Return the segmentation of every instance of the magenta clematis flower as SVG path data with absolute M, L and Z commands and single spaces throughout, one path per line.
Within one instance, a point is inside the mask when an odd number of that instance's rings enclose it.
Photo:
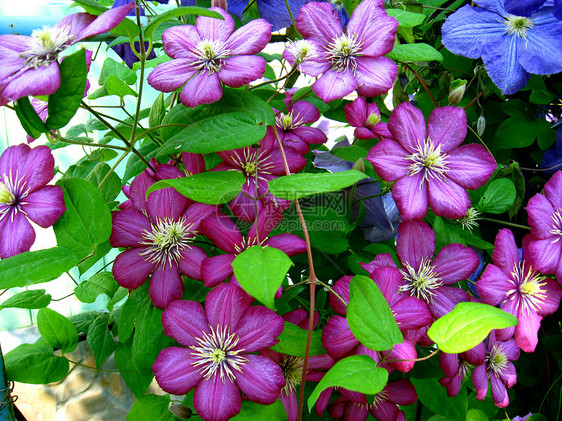
M 526 209 L 528 213 L 529 224 L 532 228 L 531 235 L 528 246 L 529 254 L 529 262 L 538 270 L 546 274 L 555 274 L 558 283 L 562 286 L 562 170 L 558 170 L 546 184 L 544 188 L 544 195 L 537 194 L 530 199 Z
M 217 211 L 217 207 L 190 201 L 172 188 L 158 190 L 145 197 L 147 189 L 159 179 L 168 178 L 179 178 L 185 175 L 170 163 L 156 166 L 156 172 L 152 175 L 146 170 L 133 180 L 129 190 L 130 206 L 121 211 L 113 213 L 113 230 L 109 241 L 113 247 L 127 247 L 126 251 L 117 256 L 113 266 L 113 274 L 119 285 L 129 289 L 136 289 L 146 281 L 152 273 L 148 292 L 154 305 L 163 309 L 171 302 L 183 296 L 183 283 L 179 272 L 193 279 L 201 280 L 201 261 L 208 256 L 201 248 L 191 244 L 197 232 L 201 220 Z
M 439 379 L 440 384 L 446 388 L 448 396 L 452 397 L 457 396 L 463 379 L 470 373 L 472 367 L 480 365 L 484 363 L 486 351 L 484 343 L 481 343 L 469 351 L 458 354 L 452 354 L 441 352 L 440 357 L 440 366 L 446 377 Z
M 65 17 L 53 27 L 33 31 L 32 36 L 16 35 L 0 35 L 0 105 L 4 105 L 10 101 L 15 101 L 20 98 L 26 96 L 50 95 L 58 89 L 61 83 L 58 62 L 58 55 L 70 46 L 86 38 L 106 32 L 112 29 L 120 23 L 135 4 L 129 4 L 105 12 L 98 17 L 87 13 L 78 13 Z
M 297 65 L 300 71 L 314 77 L 321 76 L 312 86 L 313 92 L 326 102 L 341 98 L 356 90 L 360 96 L 370 97 L 386 93 L 392 86 L 398 70 L 396 64 L 384 56 L 392 50 L 398 23 L 395 19 L 387 15 L 383 0 L 365 0 L 355 9 L 344 33 L 336 11 L 330 3 L 312 2 L 301 8 L 296 20 L 296 26 L 305 39 L 287 48 L 282 56 L 292 65 Z
M 270 206 L 258 214 L 258 224 L 252 224 L 247 236 L 243 236 L 234 222 L 227 216 L 223 214 L 212 215 L 201 222 L 200 232 L 213 241 L 218 248 L 226 253 L 204 259 L 201 266 L 201 273 L 205 287 L 213 287 L 226 279 L 234 273 L 231 264 L 237 255 L 248 248 L 256 245 L 269 246 L 281 250 L 291 257 L 306 251 L 306 242 L 295 234 L 284 233 L 268 237 L 269 233 L 276 227 L 283 217 L 281 213 Z
M 491 332 L 488 338 L 487 350 L 483 364 L 477 366 L 473 371 L 472 378 L 477 394 L 477 399 L 482 400 L 486 397 L 488 390 L 488 385 L 491 381 L 492 389 L 492 398 L 497 407 L 504 408 L 509 404 L 509 399 L 507 390 L 515 385 L 517 380 L 515 367 L 511 361 L 517 360 L 520 354 L 520 350 L 517 346 L 514 339 L 510 339 L 506 341 L 500 341 L 496 339 L 495 331 Z
M 222 96 L 222 84 L 233 87 L 240 87 L 261 77 L 265 71 L 266 63 L 264 58 L 256 56 L 269 42 L 271 35 L 271 25 L 263 19 L 255 19 L 234 32 L 235 24 L 233 18 L 221 8 L 214 7 L 209 9 L 221 14 L 224 20 L 201 16 L 197 17 L 196 26 L 188 25 L 169 28 L 163 33 L 162 40 L 165 51 L 173 60 L 159 65 L 152 71 L 148 78 L 148 84 L 163 92 L 171 92 L 183 86 L 180 95 L 181 102 L 188 107 L 194 107 L 198 105 L 218 101 Z
M 239 218 L 248 222 L 253 222 L 256 217 L 256 206 L 258 214 L 271 203 L 283 210 L 291 206 L 289 201 L 278 199 L 268 192 L 268 181 L 285 174 L 282 157 L 280 150 L 276 148 L 273 138 L 266 136 L 260 143 L 260 148 L 248 147 L 227 151 L 217 152 L 224 161 L 215 167 L 213 171 L 239 171 L 245 176 L 246 180 L 242 187 L 242 191 L 229 203 L 230 210 Z M 292 149 L 287 149 L 285 153 L 291 173 L 297 172 L 304 168 L 306 161 L 299 153 Z
M 400 226 L 396 249 L 402 265 L 401 272 L 403 276 L 402 284 L 399 290 L 427 303 L 432 315 L 436 319 L 452 311 L 458 302 L 467 301 L 471 298 L 464 290 L 449 286 L 468 278 L 478 266 L 479 260 L 475 252 L 463 245 L 456 243 L 445 246 L 433 257 L 435 249 L 435 235 L 432 229 L 423 221 L 404 221 Z
M 391 191 L 403 219 L 420 219 L 424 218 L 430 205 L 435 214 L 449 218 L 459 218 L 464 217 L 472 204 L 465 189 L 476 189 L 485 184 L 496 168 L 495 159 L 480 145 L 470 144 L 459 147 L 466 135 L 467 127 L 466 113 L 462 108 L 452 107 L 436 108 L 430 115 L 426 129 L 425 119 L 421 111 L 408 103 L 401 103 L 391 114 L 388 126 L 394 140 L 384 139 L 372 148 L 367 158 L 373 165 L 377 173 L 383 180 L 396 183 Z
M 533 352 L 538 342 L 537 334 L 543 317 L 553 313 L 558 309 L 562 295 L 562 291 L 555 281 L 539 274 L 533 269 L 528 260 L 528 236 L 523 241 L 523 259 L 520 263 L 519 254 L 513 234 L 509 229 L 502 229 L 498 234 L 494 245 L 493 258 L 493 264 L 489 264 L 476 284 L 480 296 L 485 303 L 495 306 L 500 305 L 501 309 L 514 315 L 518 320 L 517 326 L 499 330 L 496 334 L 497 340 L 506 340 L 512 337 L 514 333 L 517 346 L 526 352 Z
M 352 398 L 348 397 L 349 392 L 335 400 L 328 408 L 330 415 L 335 419 L 342 419 L 345 421 L 365 421 L 370 413 L 377 421 L 406 421 L 405 413 L 398 407 L 410 405 L 416 402 L 418 397 L 414 387 L 410 381 L 406 379 L 400 379 L 388 383 L 381 392 L 374 395 L 373 403 L 369 404 L 365 395 L 354 392 Z
M 376 102 L 368 103 L 364 97 L 360 96 L 352 102 L 344 107 L 345 116 L 350 125 L 356 128 L 354 132 L 355 139 L 370 139 L 375 138 L 381 140 L 384 138 L 392 138 L 392 135 L 388 129 L 388 124 L 381 121 L 381 115 Z
M 276 338 L 283 330 L 284 325 L 282 317 L 263 306 L 251 306 L 253 299 L 240 288 L 232 284 L 221 284 L 208 293 L 205 302 L 205 309 L 199 302 L 178 300 L 171 303 L 162 313 L 162 322 L 165 334 L 175 339 L 182 347 L 172 347 L 163 349 L 152 366 L 158 384 L 168 393 L 184 395 L 194 388 L 193 403 L 198 416 L 207 421 L 225 421 L 240 413 L 242 401 L 241 392 L 249 400 L 267 405 L 275 401 L 285 383 L 283 373 L 278 365 L 266 357 L 252 354 L 274 345 L 278 342 Z
M 44 228 L 51 227 L 66 209 L 64 201 L 63 191 L 60 186 L 46 185 L 54 176 L 54 159 L 49 148 L 41 146 L 31 149 L 26 143 L 6 148 L 0 157 L 0 239 L 0 258 L 4 259 L 29 250 L 35 241 L 36 234 L 29 220 Z

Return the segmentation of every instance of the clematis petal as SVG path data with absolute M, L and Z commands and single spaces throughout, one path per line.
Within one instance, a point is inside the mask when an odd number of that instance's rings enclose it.
M 433 318 L 428 308 L 426 303 L 412 296 L 407 296 L 397 301 L 396 301 L 392 307 L 393 314 L 395 314 L 395 319 L 398 324 L 399 328 L 403 331 L 411 329 L 419 329 L 432 323 Z
M 499 89 L 505 94 L 514 94 L 524 87 L 531 76 L 521 65 L 518 60 L 520 40 L 518 36 L 514 35 L 507 35 L 487 46 L 483 54 L 482 58 L 489 76 Z
M 386 57 L 357 57 L 356 62 L 357 68 L 356 72 L 357 76 L 357 90 L 359 95 L 370 97 L 386 94 L 389 91 L 393 84 L 398 72 L 398 67 L 393 61 Z
M 27 68 L 21 71 L 16 75 L 12 76 L 7 82 L 1 94 L 8 99 L 15 101 L 20 98 L 26 96 L 30 96 L 49 95 L 55 92 L 60 86 L 60 74 L 58 64 L 52 61 L 47 67 L 31 68 Z
M 147 79 L 148 83 L 157 90 L 164 92 L 171 92 L 181 87 L 196 74 L 197 69 L 193 64 L 193 60 L 181 58 L 159 64 L 150 74 Z
M 349 328 L 347 321 L 344 317 L 338 316 L 333 316 L 328 321 L 322 333 L 322 343 L 329 355 L 337 359 L 341 357 L 353 349 L 359 342 L 354 336 Z
M 533 27 L 527 31 L 525 42 L 519 44 L 519 62 L 526 71 L 530 73 L 543 75 L 558 73 L 562 71 L 562 58 L 557 54 L 548 53 L 562 49 L 562 21 L 551 15 L 545 13 L 532 16 Z
M 27 219 L 23 212 L 11 209 L 7 211 L 0 220 L 0 258 L 3 259 L 16 255 L 23 252 L 29 251 L 35 240 L 36 236 L 35 231 Z
M 297 28 L 304 38 L 311 38 L 323 43 L 330 42 L 343 34 L 342 27 L 336 12 L 331 4 L 315 2 L 304 5 L 301 9 L 296 19 L 296 24 Z
M 420 219 L 424 218 L 427 213 L 428 207 L 428 183 L 424 180 L 422 172 L 411 176 L 406 176 L 397 181 L 392 190 L 392 196 L 399 210 L 403 220 Z
M 227 43 L 226 48 L 230 50 L 232 55 L 250 55 L 259 53 L 268 43 L 271 37 L 271 24 L 264 19 L 256 19 L 251 21 L 235 31 L 229 38 Z
M 243 366 L 241 373 L 236 373 L 236 382 L 242 393 L 250 400 L 265 405 L 273 403 L 279 395 L 281 389 L 285 384 L 285 379 L 279 365 L 264 356 L 246 354 L 245 357 L 250 361 Z
M 195 390 L 193 397 L 193 403 L 198 415 L 205 420 L 222 421 L 226 421 L 238 414 L 241 409 L 242 400 L 237 385 L 229 380 L 222 381 L 216 374 L 209 379 L 200 381 Z
M 330 294 L 329 298 L 330 300 L 330 307 L 339 314 L 346 315 L 347 311 L 347 304 L 349 303 L 350 295 L 350 283 L 353 276 L 345 276 L 336 281 L 333 287 L 333 291 L 342 299 L 345 301 L 345 304 L 338 298 L 334 294 Z
M 121 286 L 131 290 L 137 288 L 145 282 L 155 266 L 155 264 L 146 260 L 141 254 L 144 250 L 144 248 L 134 248 L 127 250 L 118 255 L 113 264 L 113 274 L 116 281 Z
M 190 245 L 190 246 L 180 251 L 181 255 L 181 258 L 178 262 L 179 268 L 181 272 L 190 278 L 196 280 L 202 280 L 202 276 L 201 271 L 202 261 L 207 258 L 207 255 L 203 249 L 197 246 Z
M 41 227 L 46 228 L 52 226 L 63 213 L 66 209 L 64 201 L 63 189 L 59 186 L 52 186 L 48 185 L 41 188 L 27 195 L 24 200 L 20 201 L 20 205 L 30 219 Z
M 205 163 L 203 155 L 195 153 L 182 152 L 181 157 L 185 168 L 188 175 L 198 174 L 205 171 Z
M 283 330 L 284 326 L 283 318 L 268 308 L 261 306 L 252 306 L 246 312 L 240 320 L 236 329 L 240 339 L 237 347 L 243 349 L 248 353 L 258 351 L 261 349 L 268 348 L 279 342 L 275 339 L 280 335 Z
M 538 338 L 537 334 L 541 324 L 542 317 L 535 312 L 528 308 L 522 307 L 520 313 L 519 311 L 518 323 L 515 327 L 515 339 L 517 346 L 524 351 L 529 353 L 534 351 L 538 342 Z
M 150 193 L 147 198 L 147 202 L 148 212 L 154 222 L 155 221 L 167 219 L 178 220 L 185 210 L 188 204 L 188 199 L 172 187 L 167 187 L 169 188 L 160 189 Z
M 452 219 L 456 219 L 464 217 L 471 206 L 471 202 L 467 192 L 464 188 L 460 186 L 452 180 L 448 179 L 442 180 L 438 178 L 433 178 L 428 181 L 429 199 L 429 204 L 436 215 Z
M 482 400 L 486 397 L 488 390 L 488 379 L 486 371 L 486 364 L 481 364 L 476 367 L 473 371 L 472 376 L 473 383 L 476 391 L 478 400 Z
M 333 100 L 342 98 L 355 90 L 358 86 L 357 81 L 353 75 L 351 69 L 336 71 L 329 69 L 312 85 L 312 89 L 315 94 L 325 102 L 329 102 Z M 324 3 L 316 3 L 319 4 L 326 4 Z
M 395 345 L 389 353 L 385 353 L 387 358 L 392 360 L 397 359 L 406 361 L 396 361 L 385 363 L 389 366 L 399 371 L 403 372 L 407 372 L 411 370 L 414 366 L 415 361 L 414 361 L 417 357 L 417 351 L 414 344 L 408 340 L 404 340 L 403 342 Z
M 187 81 L 180 94 L 180 101 L 186 106 L 192 108 L 198 105 L 212 103 L 218 101 L 222 96 L 223 92 L 221 84 L 217 73 L 210 74 L 206 71 L 200 71 L 195 74 Z
M 384 390 L 387 394 L 389 401 L 399 405 L 407 406 L 413 404 L 418 398 L 417 394 L 413 385 L 409 380 L 405 379 L 401 379 L 389 382 L 385 387 Z
M 162 389 L 169 393 L 180 395 L 186 394 L 198 384 L 202 378 L 197 369 L 192 363 L 195 362 L 190 358 L 191 350 L 177 347 L 170 347 L 162 350 L 153 364 L 152 369 L 155 374 L 156 380 Z
M 227 284 L 220 284 L 213 289 L 207 296 L 205 305 L 206 311 L 210 326 L 214 327 L 219 326 L 230 326 L 231 330 L 235 330 L 239 321 L 254 300 L 243 289 L 231 283 Z
M 166 29 L 162 35 L 162 41 L 166 54 L 172 58 L 177 59 L 181 58 L 193 61 L 197 60 L 197 56 L 193 53 L 201 39 L 195 27 L 191 25 L 183 25 L 179 26 L 176 26 Z
M 505 408 L 509 403 L 509 399 L 507 391 L 505 386 L 503 382 L 493 373 L 490 377 L 491 388 L 492 398 L 496 406 L 500 408 Z
M 133 205 L 137 210 L 142 211 L 146 211 L 148 214 L 148 207 L 146 197 L 146 193 L 149 187 L 156 182 L 152 176 L 145 170 L 131 182 L 131 185 L 129 191 L 129 196 Z
M 200 222 L 200 232 L 210 239 L 217 247 L 226 252 L 232 254 L 236 253 L 235 245 L 242 245 L 243 238 L 238 228 L 231 218 L 223 214 L 215 214 L 217 215 L 212 215 Z
M 544 188 L 544 192 L 546 197 L 553 206 L 555 208 L 562 208 L 562 171 L 557 171 L 550 179 L 546 184 Z
M 4 177 L 8 177 L 14 182 L 20 178 L 25 183 L 25 188 L 32 192 L 46 185 L 54 177 L 54 159 L 49 148 L 43 145 L 33 148 L 25 144 L 21 144 L 7 148 L 0 157 L 0 176 Z
M 208 9 L 214 11 L 222 15 L 224 19 L 218 19 L 202 16 L 198 16 L 196 22 L 196 28 L 202 40 L 208 40 L 228 42 L 228 40 L 235 28 L 234 20 L 224 9 L 217 7 L 213 7 Z
M 171 302 L 182 298 L 183 294 L 183 285 L 178 268 L 176 264 L 168 265 L 156 267 L 152 275 L 149 285 L 149 295 L 154 305 L 159 308 L 166 308 Z
M 532 229 L 533 236 L 537 238 L 543 239 L 551 237 L 553 235 L 549 232 L 552 228 L 552 220 L 551 215 L 553 215 L 555 211 L 550 201 L 546 197 L 539 193 L 537 193 L 530 199 L 526 208 L 528 215 L 528 222 Z
M 469 301 L 471 296 L 465 291 L 459 288 L 444 286 L 440 286 L 433 297 L 433 302 L 429 303 L 428 304 L 430 310 L 435 319 L 439 318 L 452 311 L 459 302 Z
M 235 257 L 235 254 L 225 254 L 206 258 L 201 263 L 201 274 L 205 287 L 211 288 L 226 280 L 233 272 L 231 264 Z
M 110 31 L 123 21 L 124 18 L 135 5 L 133 2 L 119 7 L 113 8 L 103 13 L 96 18 L 77 34 L 77 38 L 72 42 L 75 43 L 89 37 Z M 78 29 L 76 25 L 72 25 L 74 30 Z M 76 15 L 72 15 L 68 18 L 71 18 Z
M 195 338 L 201 337 L 203 332 L 209 333 L 209 327 L 206 315 L 202 305 L 194 301 L 177 300 L 170 303 L 162 313 L 162 324 L 166 335 L 174 339 L 183 346 L 189 347 L 196 344 Z
M 143 240 L 143 234 L 152 232 L 152 227 L 150 222 L 146 216 L 136 209 L 131 207 L 122 211 L 112 213 L 112 232 L 110 238 L 110 244 L 114 247 L 138 247 Z
M 399 237 L 396 248 L 398 256 L 403 263 L 406 263 L 416 270 L 419 268 L 422 259 L 427 259 L 432 257 L 435 250 L 435 235 L 432 229 L 424 222 L 420 220 L 414 220 L 410 221 L 404 221 L 399 228 Z
M 449 169 L 446 176 L 463 187 L 472 190 L 480 187 L 487 182 L 497 167 L 497 165 L 492 155 L 481 145 L 471 144 L 464 145 L 449 152 L 447 166 Z
M 428 136 L 436 146 L 441 145 L 441 151 L 446 153 L 456 148 L 462 143 L 466 136 L 467 132 L 467 120 L 466 113 L 463 108 L 446 106 L 434 109 L 431 113 L 428 119 Z
M 271 30 L 275 32 L 282 28 L 289 27 L 292 23 L 291 18 L 287 10 L 287 6 L 285 4 L 275 0 L 261 0 L 257 5 L 260 16 L 264 17 L 266 20 L 272 24 Z M 291 0 L 288 4 L 293 16 L 298 16 L 299 11 L 305 5 L 305 0 Z
M 377 174 L 386 181 L 396 181 L 408 175 L 408 171 L 409 163 L 407 159 L 408 152 L 396 142 L 392 140 L 384 139 L 375 145 L 369 152 L 367 156 L 367 160 L 372 163 Z
M 494 264 L 502 270 L 506 274 L 510 274 L 513 270 L 515 266 L 519 264 L 519 254 L 513 233 L 508 229 L 501 229 L 497 235 L 494 245 L 494 250 L 492 256 Z
M 407 154 L 413 154 L 419 146 L 426 138 L 426 126 L 425 119 L 421 111 L 409 103 L 405 102 L 396 107 L 389 118 L 388 127 L 394 138 L 407 152 Z
M 287 415 L 287 421 L 297 421 L 298 417 L 298 401 L 296 395 L 296 390 L 291 390 L 287 395 L 283 392 L 279 393 L 279 398 L 283 404 L 285 408 Z
M 494 306 L 498 305 L 505 300 L 508 291 L 515 287 L 515 284 L 506 273 L 493 264 L 489 264 L 484 271 L 480 279 L 476 283 L 477 290 L 484 303 L 486 303 Z
M 454 354 L 442 352 L 440 355 L 440 366 L 446 377 L 450 378 L 456 376 L 459 370 L 459 358 L 458 354 Z
M 353 34 L 357 39 L 361 40 L 362 45 L 361 54 L 367 56 L 381 56 L 389 53 L 393 49 L 398 22 L 387 14 L 382 0 L 367 0 L 360 3 L 354 11 L 352 16 L 347 26 L 346 33 L 349 35 Z
M 223 66 L 218 74 L 218 76 L 221 82 L 228 86 L 238 88 L 244 86 L 246 84 L 262 77 L 266 67 L 266 62 L 264 58 L 259 56 L 246 55 L 242 56 L 236 56 L 225 59 Z
M 385 421 L 402 421 L 403 419 L 400 414 L 404 415 L 400 409 L 395 404 L 388 401 L 382 401 L 372 406 L 370 411 L 373 416 L 376 420 Z
M 461 244 L 450 244 L 442 248 L 433 260 L 433 265 L 438 273 L 444 285 L 450 285 L 468 278 L 478 267 L 479 261 L 478 257 L 474 251 Z
M 283 251 L 290 257 L 306 252 L 306 244 L 303 239 L 294 234 L 288 233 L 282 233 L 270 237 L 262 244 L 272 247 L 276 248 Z
M 562 241 L 554 242 L 552 236 L 551 238 L 541 239 L 532 239 L 529 243 L 529 260 L 533 267 L 543 273 L 551 274 L 556 272 L 558 282 L 561 283 L 562 278 L 559 273 L 562 262 Z

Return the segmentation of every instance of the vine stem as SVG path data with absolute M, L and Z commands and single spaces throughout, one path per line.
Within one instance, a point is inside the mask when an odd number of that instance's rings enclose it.
M 297 214 L 302 227 L 305 241 L 309 268 L 310 300 L 310 307 L 307 339 L 302 371 L 299 395 L 298 412 L 298 421 L 302 421 L 303 411 L 303 406 L 305 386 L 312 334 L 314 326 L 315 296 L 315 291 L 317 282 L 312 255 L 311 243 L 305 220 L 298 199 L 295 199 L 294 201 Z M 275 126 L 273 126 L 273 132 L 279 146 L 286 175 L 289 176 L 291 174 L 283 146 Z
M 439 106 L 422 77 L 409 65 L 407 63 L 403 63 L 405 67 L 406 67 L 413 73 L 425 90 L 429 96 L 433 103 L 436 108 L 439 107 Z
M 388 359 L 381 361 L 381 363 L 384 362 L 384 363 L 391 362 L 397 362 L 412 361 L 417 362 L 426 360 L 432 357 L 438 353 L 441 350 L 437 349 L 430 354 L 424 357 L 412 359 Z
M 129 150 L 125 147 L 120 146 L 105 144 L 93 143 L 76 141 L 69 139 L 66 138 L 62 136 L 57 136 L 55 139 L 64 143 L 79 145 L 94 147 L 99 147 L 118 150 L 124 151 Z
M 522 229 L 526 230 L 531 231 L 531 228 L 527 226 L 516 224 L 509 222 L 491 218 L 484 217 L 480 217 L 479 219 L 485 221 L 503 224 L 510 227 Z

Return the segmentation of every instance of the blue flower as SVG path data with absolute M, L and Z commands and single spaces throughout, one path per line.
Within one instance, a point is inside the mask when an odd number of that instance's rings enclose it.
M 544 75 L 562 72 L 562 23 L 553 14 L 555 10 L 554 4 L 551 0 L 541 3 L 534 0 L 476 0 L 477 8 L 466 5 L 450 16 L 442 27 L 443 43 L 454 54 L 471 58 L 482 57 L 488 73 L 492 80 L 504 94 L 513 94 L 523 88 L 532 74 Z
M 544 153 L 542 160 L 541 166 L 546 174 L 553 174 L 558 170 L 562 168 L 562 126 L 561 124 L 558 130 L 557 129 L 556 141 L 554 145 Z
M 273 32 L 292 25 L 292 21 L 285 4 L 285 0 L 256 0 L 258 10 L 261 17 L 272 24 L 272 30 Z M 248 0 L 228 0 L 228 12 L 229 12 L 241 19 L 244 10 L 248 4 Z M 300 10 L 305 3 L 305 0 L 288 0 L 293 18 L 296 19 Z

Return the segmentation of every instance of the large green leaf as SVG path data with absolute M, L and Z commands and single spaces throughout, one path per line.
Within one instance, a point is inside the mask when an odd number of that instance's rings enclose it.
M 491 330 L 505 328 L 517 325 L 517 318 L 509 313 L 492 306 L 486 304 L 473 302 L 463 302 L 456 305 L 456 307 L 449 313 L 435 321 L 427 332 L 428 336 L 435 342 L 440 350 L 447 353 L 461 353 L 473 348 L 480 343 L 487 337 Z
M 276 292 L 281 285 L 292 263 L 291 259 L 281 250 L 271 247 L 263 247 L 258 245 L 249 248 L 237 255 L 232 264 L 233 269 L 237 279 L 244 290 L 270 308 L 274 310 L 274 296 Z
M 4 259 L 0 261 L 0 289 L 6 289 L 14 287 L 22 287 L 39 283 L 47 282 L 57 278 L 64 273 L 79 263 L 80 259 L 70 250 L 62 247 L 55 247 L 53 248 L 30 252 L 26 252 Z
M 387 382 L 388 378 L 388 371 L 383 368 L 377 367 L 377 363 L 370 357 L 366 355 L 357 355 L 345 358 L 337 362 L 325 375 L 315 388 L 308 399 L 308 406 L 311 411 L 321 392 L 329 387 L 339 386 L 349 390 L 371 395 L 377 394 L 383 389 Z
M 468 405 L 467 398 L 466 388 L 463 386 L 457 396 L 453 397 L 448 397 L 446 388 L 442 387 L 439 383 L 437 379 L 430 378 L 426 379 L 419 379 L 411 378 L 421 403 L 435 413 L 448 417 L 453 420 L 465 420 Z
M 278 398 L 272 405 L 262 405 L 245 399 L 242 403 L 242 408 L 239 414 L 232 419 L 232 421 L 254 421 L 258 420 L 277 421 L 287 421 L 287 412 L 283 404 Z
M 147 195 L 153 191 L 168 187 L 173 187 L 182 195 L 197 202 L 209 204 L 221 204 L 230 202 L 240 191 L 245 180 L 244 176 L 240 172 L 230 171 L 218 171 L 216 172 L 206 172 L 176 179 L 167 179 L 159 181 L 151 186 L 147 191 Z
M 48 108 L 48 117 L 45 123 L 48 129 L 52 130 L 61 128 L 67 125 L 75 114 L 79 107 L 85 92 L 88 68 L 87 70 L 85 49 L 81 49 L 70 56 L 66 56 L 59 66 L 61 82 L 60 87 L 53 94 L 49 95 Z
M 418 43 L 414 44 L 405 44 L 395 45 L 392 51 L 385 56 L 395 61 L 406 62 L 435 61 L 443 61 L 443 57 L 440 52 L 431 46 L 423 43 Z
M 481 198 L 476 207 L 480 212 L 485 213 L 500 214 L 508 210 L 513 204 L 516 198 L 516 189 L 514 184 L 509 178 L 500 178 L 492 181 L 487 188 Z
M 362 344 L 371 349 L 381 351 L 390 349 L 396 344 L 403 342 L 403 337 L 387 302 L 380 290 L 373 280 L 365 276 L 357 275 L 351 280 L 350 287 L 350 298 L 347 310 L 347 320 L 350 328 L 353 334 Z
M 395 18 L 399 23 L 399 25 L 408 28 L 414 27 L 419 25 L 423 23 L 425 19 L 425 15 L 418 13 L 409 12 L 401 9 L 387 9 L 387 14 L 390 16 Z
M 100 294 L 106 294 L 110 299 L 117 289 L 118 285 L 110 272 L 101 272 L 96 274 L 95 274 L 87 280 L 77 285 L 74 290 L 76 297 L 81 301 L 85 303 L 93 303 Z
M 7 373 L 7 378 L 13 381 L 36 384 L 44 384 L 61 381 L 66 376 L 69 370 L 69 361 L 64 357 L 55 356 L 52 347 L 42 342 L 38 342 L 34 344 L 23 344 L 4 355 L 4 361 Z
M 64 316 L 49 308 L 41 308 L 37 314 L 37 327 L 42 337 L 46 343 L 55 348 L 62 349 L 60 350 L 64 353 L 72 352 L 76 347 L 78 343 L 78 334 L 77 330 L 70 320 L 69 320 Z
M 32 137 L 36 139 L 43 133 L 48 132 L 48 129 L 32 106 L 28 97 L 22 97 L 17 100 L 14 105 L 14 109 L 19 120 L 25 131 Z
M 137 399 L 127 415 L 127 420 L 130 421 L 149 420 L 158 421 L 173 421 L 178 419 L 174 415 L 169 409 L 170 401 L 169 395 L 162 396 L 150 394 L 147 394 Z
M 46 291 L 43 288 L 38 290 L 32 290 L 24 291 L 20 292 L 9 298 L 0 305 L 0 309 L 5 308 L 14 308 L 37 309 L 46 307 L 51 301 L 51 294 L 45 294 Z
M 58 183 L 63 189 L 67 211 L 58 220 L 53 227 L 57 238 L 57 244 L 73 251 L 75 255 L 84 258 L 94 255 L 99 244 L 108 240 L 111 233 L 111 213 L 101 193 L 96 187 L 84 180 L 78 178 L 60 179 Z
M 368 178 L 366 174 L 356 170 L 351 170 L 335 173 L 303 173 L 280 177 L 276 179 L 269 181 L 270 192 L 275 196 L 279 198 L 292 200 L 316 194 L 336 191 L 350 186 L 363 179 Z
M 116 344 L 108 328 L 108 324 L 110 319 L 108 314 L 102 314 L 93 321 L 88 330 L 87 335 L 87 341 L 93 352 L 97 368 L 100 368 L 108 357 L 115 351 Z
M 286 321 L 284 325 L 284 330 L 278 338 L 280 342 L 272 347 L 271 348 L 272 350 L 284 354 L 302 357 L 306 356 L 305 355 L 308 331 L 297 326 L 292 323 Z M 311 356 L 324 354 L 327 352 L 322 345 L 321 339 L 322 331 L 313 331 L 309 354 Z
M 129 340 L 128 344 L 119 343 L 117 344 L 114 355 L 116 365 L 119 369 L 124 380 L 137 399 L 141 398 L 146 392 L 151 383 L 154 376 L 152 372 L 146 371 L 141 373 L 135 366 L 132 359 L 132 346 Z
M 98 85 L 102 86 L 106 83 L 111 76 L 114 76 L 128 85 L 132 85 L 136 82 L 137 78 L 137 74 L 124 64 L 117 62 L 111 58 L 107 57 L 104 62 L 100 74 Z

